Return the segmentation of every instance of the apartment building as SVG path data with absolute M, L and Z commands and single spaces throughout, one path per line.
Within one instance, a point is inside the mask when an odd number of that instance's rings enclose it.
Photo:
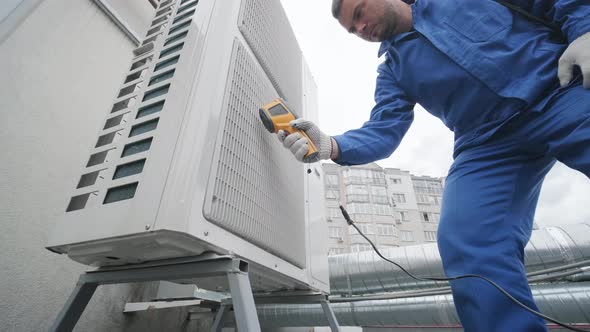
M 360 230 L 366 235 L 380 248 L 385 248 L 412 245 L 436 241 L 436 231 L 440 215 L 440 205 L 442 198 L 443 179 L 425 176 L 414 176 L 408 171 L 392 168 L 382 168 L 374 163 L 358 166 L 343 166 L 325 163 L 323 167 L 325 174 L 325 187 L 326 211 L 329 233 L 330 255 L 371 250 L 371 246 L 352 226 L 348 226 L 339 209 L 339 205 L 343 204 Z

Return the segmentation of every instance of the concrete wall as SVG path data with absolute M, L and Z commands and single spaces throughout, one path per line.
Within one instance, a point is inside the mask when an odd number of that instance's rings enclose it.
M 4 19 L 0 31 L 10 31 L 6 38 L 0 40 L 0 192 L 0 331 L 40 331 L 47 330 L 73 288 L 79 275 L 88 268 L 44 249 L 48 233 L 56 216 L 63 212 L 68 202 L 68 193 L 75 185 L 78 175 L 131 61 L 134 44 L 92 0 L 45 0 L 40 2 L 35 0 L 28 6 L 29 12 L 18 20 Z M 168 310 L 127 316 L 121 313 L 126 301 L 148 299 L 157 291 L 152 284 L 100 286 L 78 325 L 76 331 L 111 331 L 196 330 L 204 322 L 186 320 L 186 310 Z M 137 17 L 130 19 L 135 26 L 148 23 L 153 14 L 153 7 L 146 1 L 133 1 Z

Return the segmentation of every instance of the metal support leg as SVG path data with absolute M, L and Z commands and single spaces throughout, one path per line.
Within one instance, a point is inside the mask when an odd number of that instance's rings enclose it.
M 225 319 L 226 318 L 230 308 L 230 304 L 221 304 L 219 310 L 216 315 L 210 331 L 213 332 L 221 332 L 223 327 L 223 323 Z
M 340 332 L 340 328 L 335 315 L 332 309 L 327 301 L 320 301 L 321 305 L 328 321 L 332 332 Z
M 235 272 L 231 273 L 228 273 L 228 277 L 236 321 L 238 331 L 246 332 L 244 331 L 253 332 L 261 331 L 256 309 L 253 295 L 247 272 Z
M 97 283 L 87 283 L 83 281 L 81 277 L 66 303 L 58 315 L 52 326 L 49 330 L 51 332 L 55 332 L 72 331 L 87 305 L 99 284 Z
M 254 305 L 252 292 L 247 275 L 247 263 L 238 259 L 227 256 L 203 255 L 203 256 L 172 259 L 135 265 L 102 268 L 82 274 L 74 290 L 57 317 L 49 331 L 54 332 L 65 332 L 72 331 L 95 291 L 99 285 L 166 280 L 208 279 L 213 277 L 228 278 L 232 292 L 236 299 L 234 307 L 239 308 L 237 318 L 239 328 L 243 326 L 242 331 L 260 331 L 259 323 Z

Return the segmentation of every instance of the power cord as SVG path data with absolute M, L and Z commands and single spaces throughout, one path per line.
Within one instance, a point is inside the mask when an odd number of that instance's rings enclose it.
M 379 257 L 388 262 L 396 266 L 413 279 L 421 281 L 451 281 L 468 278 L 478 278 L 486 281 L 497 289 L 512 301 L 527 311 L 537 316 L 570 330 L 582 332 L 590 332 L 590 331 L 576 328 L 568 325 L 541 313 L 529 307 L 522 303 L 493 281 L 483 276 L 472 274 L 468 274 L 451 277 L 417 277 L 409 272 L 399 264 L 383 256 L 372 241 L 356 226 L 344 207 L 340 205 L 341 212 L 348 224 L 354 227 L 359 234 L 366 240 L 367 240 Z

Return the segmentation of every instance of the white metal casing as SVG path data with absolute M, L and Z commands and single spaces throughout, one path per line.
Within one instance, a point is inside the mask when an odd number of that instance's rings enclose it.
M 327 230 L 324 220 L 322 168 L 317 164 L 305 165 L 298 163 L 262 125 L 258 117 L 258 107 L 278 96 L 285 98 L 296 111 L 307 118 L 317 120 L 317 102 L 316 87 L 279 2 L 271 0 L 218 1 L 212 0 L 161 1 L 152 25 L 143 44 L 136 50 L 130 71 L 99 133 L 97 142 L 71 196 L 67 211 L 57 223 L 48 245 L 49 250 L 62 253 L 83 264 L 98 266 L 130 264 L 159 259 L 197 255 L 207 251 L 238 256 L 250 262 L 251 281 L 255 290 L 312 289 L 329 292 L 326 240 Z

